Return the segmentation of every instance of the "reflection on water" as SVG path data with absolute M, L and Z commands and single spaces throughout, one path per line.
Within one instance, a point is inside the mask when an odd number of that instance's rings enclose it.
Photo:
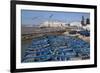
M 80 60 L 89 59 L 90 57 L 90 44 L 80 39 L 74 37 L 61 35 L 59 36 L 51 35 L 53 36 L 48 35 L 50 36 L 44 36 L 36 38 L 32 40 L 22 41 L 22 57 L 21 62 L 25 63 L 28 62 L 39 62 L 54 61 L 61 61 L 76 60 Z

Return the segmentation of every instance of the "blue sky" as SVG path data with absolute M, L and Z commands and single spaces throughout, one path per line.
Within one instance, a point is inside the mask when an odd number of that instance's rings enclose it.
M 21 10 L 21 24 L 24 25 L 28 25 L 26 26 L 31 25 L 35 26 L 36 24 L 36 26 L 41 24 L 39 23 L 42 23 L 44 21 L 51 20 L 55 20 L 69 23 L 72 22 L 77 21 L 81 21 L 83 15 L 85 19 L 88 18 L 90 18 L 90 14 L 88 13 L 84 13 L 80 12 L 82 13 L 76 12 L 62 12 L 48 11 L 43 11 L 29 10 Z

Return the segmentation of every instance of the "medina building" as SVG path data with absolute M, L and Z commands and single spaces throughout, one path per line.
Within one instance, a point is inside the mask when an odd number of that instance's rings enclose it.
M 40 26 L 41 27 L 66 27 L 66 23 L 65 22 L 57 21 L 47 21 L 43 22 Z

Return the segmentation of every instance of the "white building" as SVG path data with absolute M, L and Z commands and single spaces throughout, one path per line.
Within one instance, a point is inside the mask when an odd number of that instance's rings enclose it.
M 85 26 L 83 26 L 83 29 L 90 31 L 90 25 L 89 24 Z
M 82 27 L 82 26 L 81 22 L 72 22 L 71 21 L 70 26 L 81 27 Z
M 79 30 L 77 29 L 81 30 L 82 29 L 90 31 L 90 24 L 85 25 L 87 26 L 82 26 L 81 22 L 74 22 L 70 23 L 70 26 L 75 27 L 76 27 L 75 31 L 76 29 Z
M 66 23 L 59 21 L 47 21 L 43 22 L 40 26 L 41 27 L 65 27 L 66 25 Z

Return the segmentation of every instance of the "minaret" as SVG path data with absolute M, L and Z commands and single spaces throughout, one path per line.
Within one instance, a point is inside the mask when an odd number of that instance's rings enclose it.
M 86 20 L 86 24 L 90 24 L 90 19 L 88 17 Z
M 82 26 L 85 26 L 84 16 L 82 16 L 82 18 L 81 22 Z

